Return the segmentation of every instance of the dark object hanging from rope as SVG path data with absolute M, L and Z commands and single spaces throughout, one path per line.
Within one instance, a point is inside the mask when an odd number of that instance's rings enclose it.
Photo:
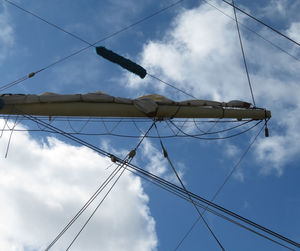
M 144 68 L 128 59 L 125 58 L 117 54 L 110 50 L 109 50 L 102 46 L 98 46 L 100 47 L 96 47 L 96 50 L 97 54 L 110 61 L 117 64 L 131 72 L 139 76 L 143 79 L 147 74 L 146 70 Z
M 267 125 L 265 128 L 265 137 L 269 137 L 269 131 Z

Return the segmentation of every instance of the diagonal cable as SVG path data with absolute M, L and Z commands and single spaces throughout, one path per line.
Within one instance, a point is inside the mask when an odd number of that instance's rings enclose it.
M 225 3 L 233 7 L 233 8 L 238 10 L 247 16 L 259 23 L 276 33 L 290 41 L 296 45 L 300 47 L 300 43 L 298 42 L 286 35 L 269 25 L 262 21 L 252 15 L 241 9 L 235 5 L 225 0 L 221 0 Z
M 235 0 L 232 0 L 233 9 L 236 23 L 237 30 L 240 44 L 244 64 L 246 73 L 249 86 L 250 92 L 251 94 L 254 107 L 256 107 L 256 105 L 253 92 L 252 86 L 250 78 L 245 54 L 242 40 L 239 27 L 236 11 L 234 7 L 235 6 L 234 1 Z
M 168 188 L 175 190 L 183 195 L 190 195 L 193 199 L 205 204 L 208 206 L 220 211 L 249 225 L 279 239 L 296 247 L 300 248 L 300 244 L 284 236 L 279 234 L 248 219 L 239 215 L 212 202 L 200 196 L 189 191 L 185 191 L 184 189 L 161 178 L 133 164 L 130 163 L 125 166 L 135 171 L 136 171 L 143 175 L 150 177 L 156 180 Z M 119 158 L 110 153 L 107 152 L 78 138 L 68 134 L 65 132 L 53 126 L 30 115 L 25 114 L 24 112 L 16 109 L 19 113 L 30 120 L 37 122 L 46 127 L 57 132 L 63 136 L 70 139 L 91 149 L 98 153 L 103 155 L 107 157 L 114 157 L 117 163 L 123 163 L 123 161 Z
M 128 154 L 128 158 L 127 160 L 125 159 L 123 163 L 120 164 L 119 169 L 119 170 L 123 168 L 123 169 L 112 185 L 107 192 L 103 198 L 98 204 L 97 206 L 76 235 L 71 242 L 67 248 L 66 251 L 68 251 L 71 247 L 82 232 L 89 222 L 94 215 L 107 197 L 114 187 L 125 171 L 126 169 L 127 171 L 126 165 L 130 163 L 134 157 L 137 150 L 147 135 L 155 124 L 155 120 L 143 136 L 134 149 Z
M 200 219 L 201 218 L 205 225 L 212 235 L 222 250 L 225 251 L 225 250 L 221 243 L 207 222 L 191 197 L 188 193 L 188 191 L 185 186 L 177 172 L 173 164 L 170 159 L 166 150 L 160 137 L 160 142 L 163 152 L 164 156 L 168 161 L 168 162 L 177 178 L 185 192 L 187 193 L 189 199 L 193 205 L 199 215 Z M 155 126 L 157 133 L 159 137 L 159 132 L 156 125 Z
M 87 44 L 89 45 L 87 46 L 82 48 L 58 60 L 53 62 L 42 68 L 37 71 L 36 71 L 24 76 L 21 78 L 15 81 L 13 81 L 0 87 L 0 92 L 1 92 L 30 78 L 41 72 L 74 56 L 79 54 L 88 49 L 91 47 L 93 47 L 97 44 L 113 37 L 134 27 L 135 26 L 140 24 L 155 16 L 160 14 L 179 4 L 186 0 L 180 0 L 176 1 L 165 7 L 164 7 L 157 11 L 126 26 L 121 29 L 114 32 L 104 37 L 93 43 L 91 43 L 64 29 L 33 13 L 16 4 L 11 1 L 7 0 L 4 0 L 8 3 L 33 16 L 46 23 L 58 29 Z
M 294 55 L 290 53 L 286 50 L 277 45 L 266 38 L 243 23 L 239 21 L 238 22 L 240 26 L 241 26 L 245 29 L 249 31 L 257 36 L 261 39 L 273 46 L 275 48 L 286 54 L 294 59 L 298 61 L 300 61 L 300 59 Z M 235 19 L 229 15 L 213 4 L 209 1 L 205 0 L 201 0 L 203 1 L 207 4 L 215 9 L 232 20 L 235 21 Z
M 233 174 L 237 169 L 250 150 L 253 145 L 262 131 L 265 127 L 265 124 L 264 124 L 259 131 L 252 141 L 250 143 L 240 158 L 234 166 L 231 171 L 228 175 L 215 193 L 210 201 L 213 202 L 219 194 L 229 180 Z M 178 249 L 182 244 L 188 236 L 192 231 L 201 218 L 199 216 L 193 223 L 181 240 L 177 245 L 174 251 L 178 250 Z M 205 213 L 208 208 L 209 207 L 205 207 L 203 212 L 201 213 L 203 214 Z

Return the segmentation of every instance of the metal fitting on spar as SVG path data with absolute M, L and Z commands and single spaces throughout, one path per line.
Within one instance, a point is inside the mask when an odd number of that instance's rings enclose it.
M 5 107 L 5 103 L 3 99 L 1 97 L 0 100 L 0 110 L 1 110 Z

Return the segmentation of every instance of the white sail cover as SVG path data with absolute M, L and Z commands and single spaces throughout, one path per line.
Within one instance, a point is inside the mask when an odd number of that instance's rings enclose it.
M 46 92 L 40 95 L 30 94 L 3 94 L 0 96 L 0 100 L 2 104 L 2 109 L 0 109 L 0 113 L 5 114 L 11 113 L 16 114 L 13 108 L 19 109 L 27 113 L 39 115 L 47 115 L 68 116 L 64 110 L 65 109 L 69 110 L 71 116 L 123 116 L 115 111 L 119 109 L 121 114 L 124 109 L 131 110 L 128 114 L 128 116 L 139 117 L 145 116 L 152 117 L 158 116 L 163 117 L 185 117 L 182 112 L 185 110 L 196 110 L 192 108 L 205 108 L 206 113 L 208 108 L 219 111 L 218 115 L 211 117 L 226 117 L 224 113 L 227 113 L 230 109 L 235 111 L 242 110 L 253 110 L 250 103 L 236 100 L 228 102 L 221 102 L 205 100 L 187 100 L 178 102 L 157 94 L 147 95 L 134 99 L 115 97 L 103 92 L 98 92 L 82 94 L 59 94 Z M 169 115 L 165 113 L 157 115 L 167 108 L 171 111 Z M 107 112 L 101 113 L 100 109 L 105 110 L 111 110 L 111 115 Z M 99 109 L 99 114 L 90 112 L 95 109 Z M 78 114 L 74 111 L 70 109 L 78 109 Z M 82 109 L 88 109 L 84 115 Z M 136 114 L 134 109 L 139 111 Z M 193 116 L 191 114 L 186 116 L 187 117 Z M 271 117 L 268 111 L 268 117 Z M 237 118 L 241 118 L 240 114 Z M 89 104 L 89 109 L 86 108 Z M 125 112 L 124 116 L 127 116 Z M 209 117 L 207 115 L 203 117 Z
M 188 100 L 179 102 L 171 100 L 163 96 L 156 94 L 142 96 L 136 99 L 132 99 L 116 97 L 110 95 L 103 92 L 99 92 L 82 94 L 59 94 L 47 92 L 40 95 L 28 94 L 2 94 L 1 99 L 7 104 L 15 104 L 13 105 L 22 104 L 45 103 L 56 103 L 79 102 L 106 103 L 132 104 L 135 102 L 143 100 L 151 100 L 158 104 L 172 105 L 191 106 L 201 106 L 224 107 L 249 108 L 251 104 L 243 101 L 236 100 L 228 102 L 221 102 L 205 100 Z

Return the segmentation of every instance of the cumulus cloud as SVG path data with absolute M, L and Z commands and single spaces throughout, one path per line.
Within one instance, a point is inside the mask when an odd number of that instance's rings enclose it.
M 243 64 L 235 23 L 230 19 L 204 3 L 197 8 L 182 10 L 174 20 L 171 28 L 165 32 L 165 36 L 158 40 L 149 40 L 140 55 L 140 62 L 149 72 L 197 97 L 222 101 L 238 99 L 252 102 Z M 292 159 L 299 158 L 299 141 L 300 133 L 296 126 L 300 121 L 298 113 L 300 106 L 299 89 L 300 69 L 299 62 L 276 49 L 252 34 L 247 34 L 242 28 L 242 36 L 257 106 L 266 107 L 272 111 L 271 129 L 271 139 L 263 139 L 259 141 L 256 148 L 257 160 L 262 167 L 264 173 L 270 173 L 274 171 L 278 174 L 282 173 L 284 165 Z M 170 88 L 148 77 L 145 82 L 131 76 L 123 83 L 137 92 L 151 86 L 151 91 L 160 93 L 172 98 L 187 98 L 178 93 L 171 92 Z M 291 23 L 288 31 L 289 35 L 297 36 L 298 23 Z M 232 7 L 220 4 L 215 0 L 214 4 L 228 14 L 232 13 Z M 269 32 L 262 28 L 259 32 L 268 39 L 273 39 Z M 277 2 L 277 11 L 284 12 L 282 2 Z M 239 21 L 246 22 L 240 14 Z M 288 45 L 283 42 L 281 46 Z
M 145 139 L 142 146 L 141 147 L 142 157 L 145 162 L 146 160 L 146 165 L 145 167 L 148 171 L 173 183 L 179 184 L 179 182 L 177 178 L 173 172 L 167 160 L 164 156 L 162 152 L 162 150 L 158 150 L 158 149 L 150 140 L 146 139 Z M 176 162 L 176 164 L 175 168 L 177 172 L 181 179 L 183 179 L 184 171 L 185 167 L 183 163 L 179 162 Z M 171 156 L 170 157 L 172 160 Z
M 157 75 L 165 80 L 176 84 L 176 86 L 200 98 L 221 99 L 248 97 L 248 91 L 244 82 L 244 72 L 238 67 L 240 63 L 240 52 L 235 48 L 239 47 L 234 23 L 227 17 L 222 15 L 210 6 L 206 5 L 202 5 L 198 8 L 182 11 L 174 21 L 172 29 L 166 32 L 166 36 L 159 41 L 148 41 L 141 55 L 141 63 L 149 72 Z M 148 82 L 135 81 L 129 82 L 129 86 L 134 88 L 145 87 L 145 84 L 154 83 L 150 78 Z M 169 92 L 161 83 L 157 83 L 158 91 Z M 222 5 L 226 12 L 230 13 L 231 9 Z M 229 85 L 235 88 L 228 88 Z
M 0 209 L 1 213 L 0 220 L 0 250 L 42 250 L 68 222 L 115 167 L 105 168 L 110 165 L 110 161 L 83 147 L 69 145 L 64 142 L 53 137 L 49 137 L 43 141 L 33 138 L 26 132 L 15 132 L 12 139 L 8 158 L 4 159 L 9 134 L 5 133 L 1 139 L 0 150 L 1 155 L 0 162 Z M 72 250 L 99 250 L 99 246 L 104 250 L 156 250 L 157 240 L 155 229 L 155 222 L 151 215 L 148 205 L 149 199 L 143 190 L 140 179 L 125 172 L 109 196 L 72 248 Z M 84 218 L 77 223 L 57 244 L 53 249 L 57 250 L 64 250 L 89 215 L 85 213 Z M 1 120 L 1 127 L 5 121 Z

